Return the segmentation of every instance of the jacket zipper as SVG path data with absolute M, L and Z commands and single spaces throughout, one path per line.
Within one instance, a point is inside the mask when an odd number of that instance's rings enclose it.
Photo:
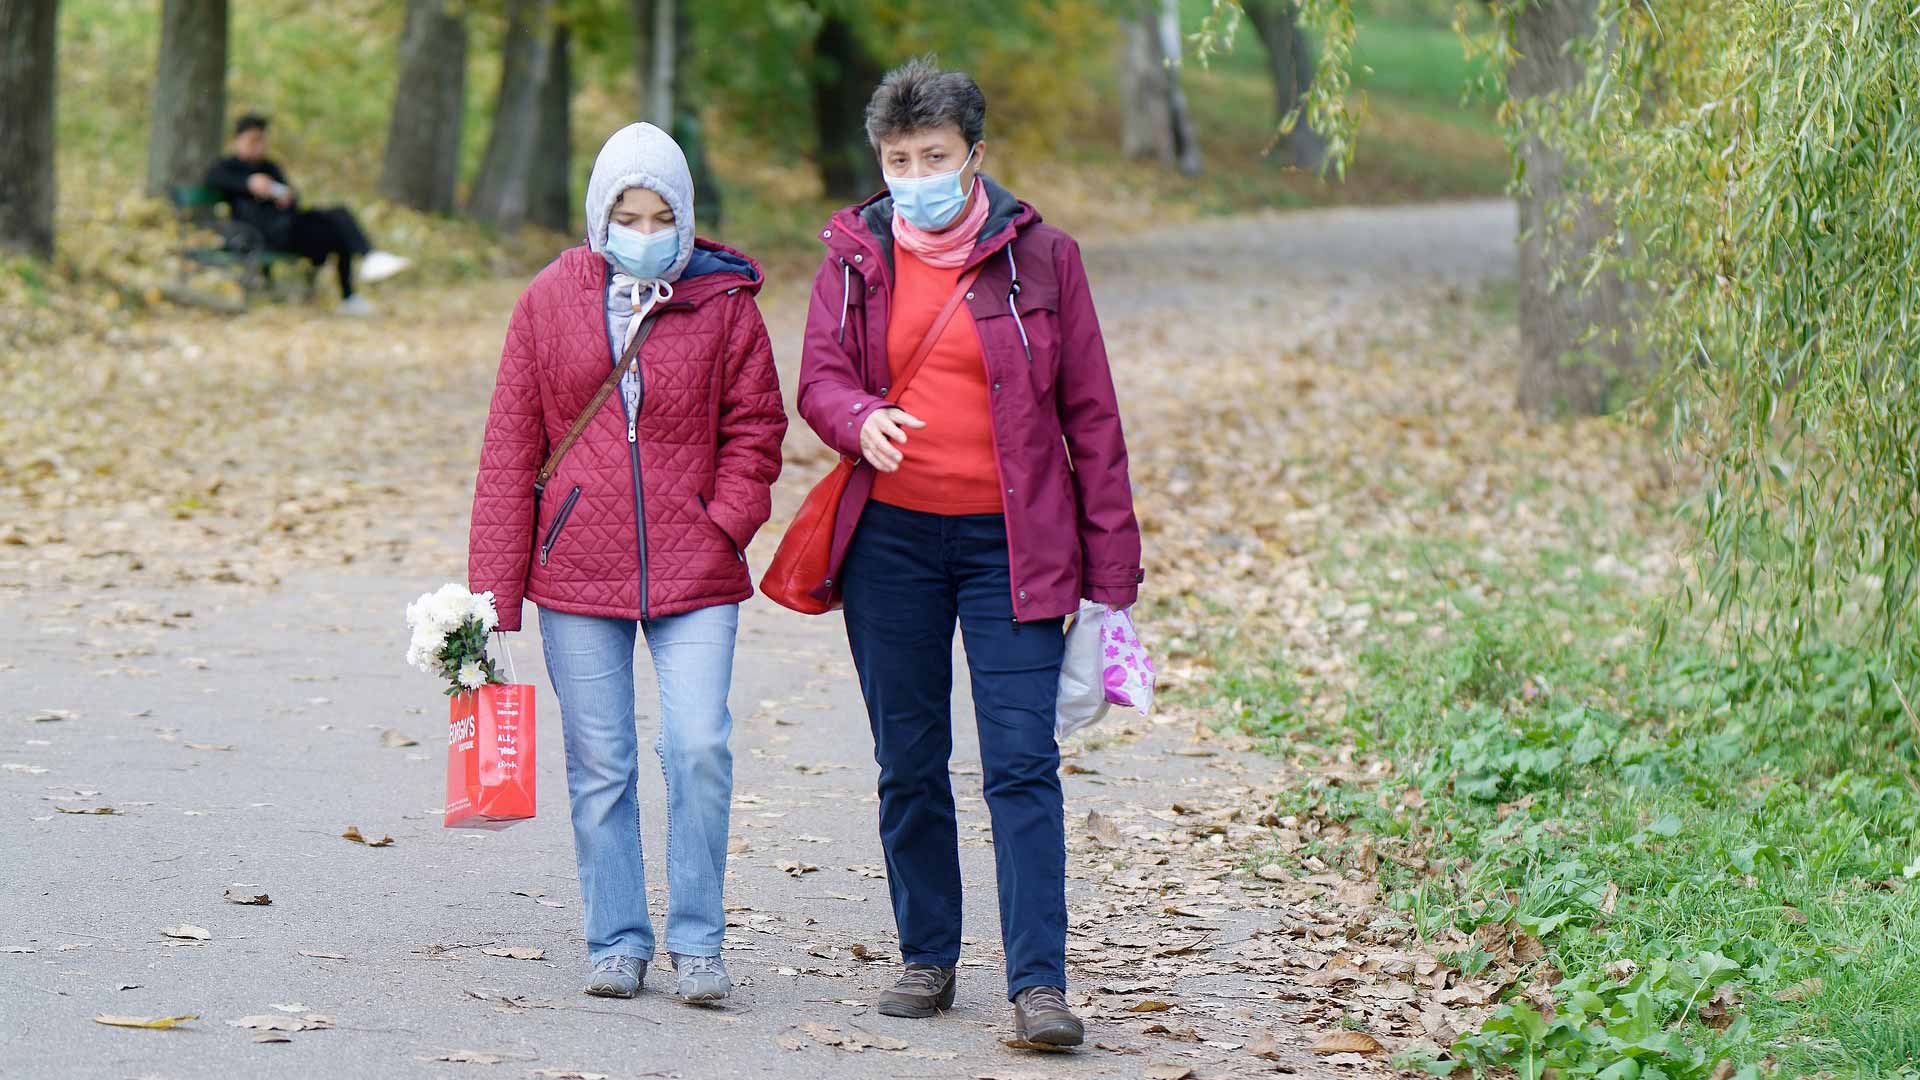
M 550 551 L 567 521 L 574 506 L 582 491 L 580 485 L 575 485 L 558 510 L 553 523 L 550 527 L 542 544 L 539 561 L 542 566 L 547 565 Z
M 644 501 L 641 465 L 637 442 L 637 421 L 644 403 L 645 388 L 638 357 L 636 352 L 633 363 L 637 392 L 635 404 L 629 419 L 627 431 L 633 484 L 633 494 L 636 518 L 636 544 L 639 566 L 639 607 L 641 620 L 647 619 L 649 611 L 648 553 L 645 536 Z M 601 322 L 606 331 L 611 363 L 619 364 L 620 351 L 613 342 L 612 331 L 607 319 L 607 286 L 612 272 L 610 265 L 601 290 L 603 311 Z

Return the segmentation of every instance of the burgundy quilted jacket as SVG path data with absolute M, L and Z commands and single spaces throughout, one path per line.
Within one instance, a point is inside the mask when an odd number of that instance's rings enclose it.
M 661 617 L 749 598 L 753 590 L 743 552 L 770 514 L 770 488 L 779 474 L 786 418 L 768 336 L 754 298 L 763 280 L 757 262 L 702 238 L 697 247 L 722 258 L 700 260 L 719 269 L 675 282 L 672 300 L 655 310 L 653 328 L 641 351 L 642 401 L 633 441 L 618 392 L 607 398 L 535 504 L 533 477 L 616 362 L 604 311 L 609 264 L 585 245 L 566 251 L 536 277 L 518 300 L 509 325 L 481 453 L 469 540 L 469 589 L 493 591 L 502 630 L 519 629 L 523 598 L 559 611 L 634 619 Z
M 1010 551 L 1013 611 L 1021 622 L 1072 614 L 1082 597 L 1115 607 L 1132 606 L 1143 578 L 1141 537 L 1133 506 L 1125 443 L 1111 371 L 1078 246 L 1065 232 L 1044 224 L 1034 209 L 988 178 L 989 219 L 966 263 L 980 272 L 965 300 L 976 328 L 992 392 L 992 421 Z M 875 407 L 884 407 L 890 376 L 886 346 L 892 283 L 891 199 L 883 195 L 836 213 L 820 234 L 829 251 L 816 277 L 805 335 L 798 398 L 798 411 L 824 443 L 848 458 L 860 457 L 859 429 Z M 873 486 L 874 470 L 863 462 L 853 475 L 837 514 L 828 578 L 814 594 L 824 599 L 838 588 L 833 584 Z

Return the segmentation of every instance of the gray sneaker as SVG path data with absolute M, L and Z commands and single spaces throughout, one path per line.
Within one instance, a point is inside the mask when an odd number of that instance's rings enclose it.
M 1060 988 L 1041 986 L 1027 988 L 1015 996 L 1015 1039 L 1021 1042 L 1056 1047 L 1080 1046 L 1085 1036 L 1081 1021 L 1072 1013 Z
M 893 988 L 879 995 L 878 1010 L 882 1015 L 904 1018 L 926 1018 L 953 1009 L 956 992 L 955 969 L 909 962 Z
M 683 1002 L 696 1003 L 714 1002 L 726 998 L 731 992 L 732 984 L 721 958 L 717 956 L 692 956 L 669 953 L 677 978 L 676 996 Z
M 646 960 L 628 955 L 612 955 L 604 958 L 594 965 L 593 974 L 584 992 L 596 996 L 622 998 L 632 998 L 638 993 L 643 982 L 648 964 Z

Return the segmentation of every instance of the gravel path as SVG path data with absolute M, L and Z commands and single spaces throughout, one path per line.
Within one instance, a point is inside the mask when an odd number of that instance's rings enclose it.
M 429 681 L 402 665 L 404 601 L 461 573 L 462 529 L 446 518 L 388 522 L 395 534 L 436 539 L 399 562 L 304 567 L 266 590 L 214 583 L 36 589 L 32 548 L 0 548 L 0 667 L 0 1076 L 510 1076 L 1047 1077 L 1365 1076 L 1386 1072 L 1382 1057 L 1307 1050 L 1346 1013 L 1387 1006 L 1338 979 L 1302 979 L 1351 940 L 1417 972 L 1422 958 L 1361 915 L 1371 897 L 1337 877 L 1269 882 L 1248 869 L 1270 826 L 1255 811 L 1275 783 L 1271 761 L 1200 732 L 1187 715 L 1125 720 L 1068 749 L 1072 982 L 1091 1020 L 1085 1050 L 1042 1058 L 1008 1048 L 989 837 L 964 679 L 956 692 L 956 758 L 968 932 L 958 1008 L 933 1022 L 884 1019 L 868 1007 L 894 973 L 894 943 L 873 823 L 875 765 L 838 618 L 802 619 L 757 600 L 745 610 L 734 698 L 737 776 L 726 957 L 741 987 L 726 1007 L 698 1010 L 670 1001 L 661 975 L 632 1003 L 588 999 L 556 712 L 531 631 L 514 639 L 520 677 L 539 684 L 541 816 L 498 834 L 440 828 L 442 702 Z M 1108 328 L 1120 341 L 1149 337 L 1165 318 L 1243 317 L 1249 293 L 1272 297 L 1276 317 L 1294 288 L 1364 311 L 1406 286 L 1472 282 L 1510 272 L 1513 216 L 1507 204 L 1466 204 L 1229 220 L 1087 245 L 1090 268 Z M 769 318 L 791 379 L 800 290 L 772 290 Z M 317 1015 L 331 1022 L 268 1045 L 232 1020 Z M 658 770 L 642 761 L 647 852 L 663 851 Z M 199 1017 L 169 1032 L 94 1024 L 96 1014 Z M 1177 403 L 1142 400 L 1131 436 L 1148 441 Z M 782 484 L 787 508 L 818 469 L 796 466 Z M 642 680 L 642 746 L 657 717 L 649 682 Z M 225 902 L 234 885 L 272 897 L 267 907 Z M 544 960 L 497 958 L 483 948 L 544 949 Z M 340 838 L 347 825 L 393 845 L 371 849 Z M 163 937 L 181 924 L 206 930 L 205 942 Z M 650 891 L 659 918 L 665 889 L 656 860 Z

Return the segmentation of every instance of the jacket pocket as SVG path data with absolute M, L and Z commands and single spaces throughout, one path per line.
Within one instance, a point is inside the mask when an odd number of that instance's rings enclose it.
M 560 506 L 542 541 L 538 562 L 543 566 L 547 565 L 550 552 L 567 522 L 581 493 L 582 489 L 579 485 L 575 485 Z
M 728 547 L 737 559 L 744 562 L 744 553 L 733 539 L 731 534 L 725 529 L 713 518 L 707 501 L 703 495 L 696 493 L 696 500 L 708 525 L 721 535 Z
M 1010 288 L 985 321 L 997 325 L 1003 341 L 1011 339 L 1014 359 L 1025 366 L 1036 397 L 1043 399 L 1051 392 L 1061 363 L 1057 292 L 1049 283 L 1023 283 L 1017 288 Z

